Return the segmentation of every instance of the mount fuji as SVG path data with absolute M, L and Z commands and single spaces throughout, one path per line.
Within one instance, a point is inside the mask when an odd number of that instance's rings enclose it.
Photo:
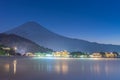
M 41 46 L 43 46 L 54 50 L 55 51 L 65 50 L 72 51 L 76 51 L 91 52 L 101 52 L 105 51 L 104 52 L 108 51 L 110 52 L 115 51 L 120 52 L 120 46 L 118 45 L 105 44 L 101 44 L 93 42 L 91 42 L 79 39 L 75 39 L 62 36 L 51 31 L 45 28 L 36 22 L 29 22 L 25 23 L 11 30 L 4 32 L 7 34 L 14 34 L 30 40 Z

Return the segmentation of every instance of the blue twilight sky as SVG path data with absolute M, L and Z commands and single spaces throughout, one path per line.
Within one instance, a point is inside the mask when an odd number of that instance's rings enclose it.
M 0 32 L 4 32 L 5 31 L 13 28 L 18 26 L 19 25 L 29 21 L 35 21 L 39 23 L 45 27 L 45 28 L 49 29 L 54 32 L 65 36 L 75 38 L 87 40 L 93 42 L 105 43 L 110 44 L 119 44 L 120 46 L 120 1 L 118 0 L 0 0 Z

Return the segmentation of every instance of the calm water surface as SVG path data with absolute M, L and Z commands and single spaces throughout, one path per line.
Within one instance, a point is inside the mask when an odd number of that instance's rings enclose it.
M 41 58 L 15 58 L 4 57 L 0 58 L 0 80 L 120 80 L 120 59 L 57 59 L 45 58 L 47 59 Z

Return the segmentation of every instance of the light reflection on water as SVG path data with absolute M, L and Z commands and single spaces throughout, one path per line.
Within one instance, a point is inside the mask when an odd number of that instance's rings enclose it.
M 65 62 L 61 63 L 57 63 L 55 66 L 55 69 L 56 73 L 61 73 L 66 74 L 68 71 L 68 64 Z
M 120 71 L 120 59 L 40 59 L 24 58 L 26 59 L 21 58 L 17 59 L 11 58 L 13 59 L 7 58 L 3 58 L 1 59 L 0 60 L 0 80 L 99 80 L 120 80 L 120 75 L 119 77 Z
M 17 60 L 14 60 L 13 63 L 13 70 L 14 74 L 16 74 L 16 70 Z
M 66 74 L 68 71 L 68 67 L 69 69 L 68 63 L 63 61 L 57 61 L 53 60 L 47 61 L 45 59 L 45 62 L 35 62 L 34 69 L 40 71 L 46 71 L 48 73 L 52 73 L 53 72 L 57 74 Z M 48 60 L 49 60 L 49 59 L 48 58 Z M 36 64 L 37 64 L 37 65 L 36 66 Z
M 10 66 L 7 62 L 6 64 L 4 64 L 5 71 L 8 72 L 9 72 L 10 68 Z

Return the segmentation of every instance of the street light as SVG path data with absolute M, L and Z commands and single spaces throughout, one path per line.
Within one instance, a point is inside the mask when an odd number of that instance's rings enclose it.
M 14 47 L 15 55 L 16 55 L 17 46 L 16 48 L 16 46 Z
M 14 47 L 15 52 L 17 49 L 17 47 Z

